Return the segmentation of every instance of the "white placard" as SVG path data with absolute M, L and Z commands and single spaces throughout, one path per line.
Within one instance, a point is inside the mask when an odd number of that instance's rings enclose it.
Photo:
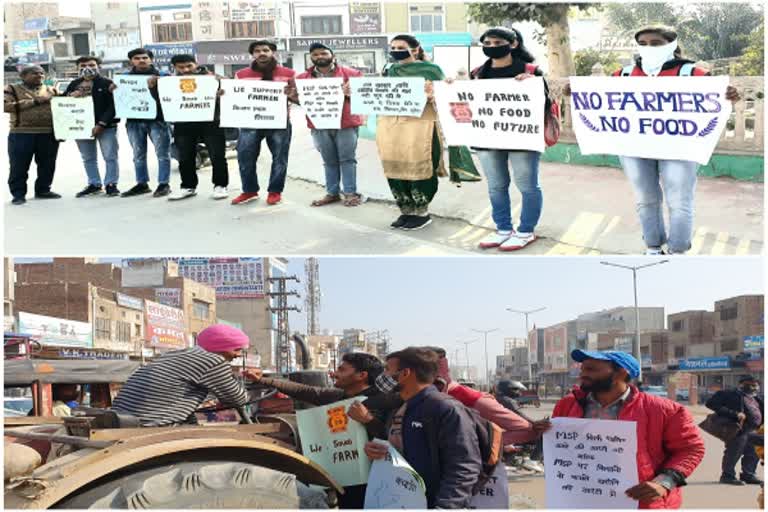
M 364 509 L 427 509 L 425 484 L 420 476 L 396 450 L 387 441 L 376 439 L 375 441 L 388 446 L 388 453 L 385 459 L 377 460 L 372 463 L 367 485 L 364 505 Z
M 117 87 L 113 93 L 116 113 L 116 117 L 122 119 L 155 119 L 157 115 L 157 106 L 153 97 L 147 84 L 150 76 L 146 75 L 115 75 L 114 82 Z
M 164 118 L 168 122 L 209 122 L 214 120 L 217 92 L 219 86 L 217 78 L 213 76 L 190 75 L 184 76 L 162 77 L 158 79 L 158 87 Z
M 521 81 L 514 79 L 459 80 L 450 84 L 444 82 L 435 82 L 434 89 L 437 111 L 447 146 L 465 146 L 491 149 L 545 151 L 544 130 L 545 97 L 543 79 L 538 76 Z
M 342 88 L 343 84 L 343 78 L 321 78 L 295 80 L 301 105 L 316 129 L 341 129 L 342 110 L 344 106 L 345 98 Z
M 55 97 L 51 99 L 51 107 L 52 111 L 54 132 L 56 139 L 61 140 L 76 140 L 93 139 L 92 132 L 95 125 L 95 116 L 94 112 L 93 101 L 91 97 L 80 98 L 66 97 Z
M 351 90 L 351 110 L 352 114 L 368 115 L 420 117 L 426 104 L 425 79 L 420 77 L 387 77 L 383 78 L 373 77 L 354 77 L 349 79 Z
M 506 469 L 506 465 L 502 462 L 499 462 L 489 479 L 481 489 L 471 499 L 469 506 L 470 509 L 494 509 L 509 510 L 509 482 Z
M 574 129 L 581 154 L 607 154 L 654 159 L 695 161 L 703 165 L 707 164 L 724 129 L 732 110 L 732 103 L 724 98 L 729 82 L 729 76 L 711 77 L 571 77 L 571 109 Z
M 545 467 L 546 509 L 638 509 L 638 502 L 625 495 L 626 490 L 638 484 L 636 422 L 626 421 L 571 418 L 553 418 L 551 429 L 543 435 Z
M 220 99 L 221 119 L 220 126 L 225 127 L 260 129 L 286 129 L 288 120 L 287 98 L 285 94 L 286 83 L 257 80 L 230 79 L 221 81 L 221 86 L 224 92 Z

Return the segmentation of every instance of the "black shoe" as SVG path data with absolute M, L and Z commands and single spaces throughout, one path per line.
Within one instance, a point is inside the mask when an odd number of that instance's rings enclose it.
M 150 193 L 151 189 L 147 183 L 139 183 L 127 191 L 121 194 L 121 197 L 130 197 Z
M 84 197 L 98 194 L 102 193 L 102 187 L 94 185 L 89 185 L 77 194 L 76 193 L 76 198 L 80 198 Z
M 401 228 L 407 223 L 411 216 L 409 215 L 400 215 L 390 226 L 395 229 L 397 229 Z
M 432 218 L 429 215 L 425 216 L 411 216 L 411 217 L 402 228 L 409 231 L 422 229 L 432 223 Z
M 35 196 L 36 199 L 60 199 L 62 196 L 52 191 L 47 191 L 49 192 L 36 193 Z
M 18 198 L 13 198 L 11 203 L 14 205 L 22 205 L 26 203 L 26 199 L 22 197 L 16 197 Z
M 737 479 L 733 477 L 721 476 L 720 480 L 718 481 L 722 484 L 726 484 L 738 486 L 743 486 L 747 484 L 744 481 Z
M 745 483 L 748 484 L 759 485 L 763 484 L 763 480 L 760 479 L 754 475 L 746 475 L 742 474 L 740 480 Z
M 153 194 L 153 197 L 163 197 L 168 195 L 171 193 L 171 189 L 169 185 L 170 184 L 160 184 L 157 188 Z
M 120 196 L 120 192 L 118 189 L 116 184 L 111 184 L 106 186 L 105 190 L 108 197 L 115 197 Z

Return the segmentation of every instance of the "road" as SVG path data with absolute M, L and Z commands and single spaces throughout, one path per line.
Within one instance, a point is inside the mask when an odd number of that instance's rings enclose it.
M 683 488 L 683 509 L 756 509 L 759 486 L 752 485 L 738 487 L 719 484 L 720 471 L 723 443 L 710 435 L 702 432 L 705 442 L 705 457 L 700 465 L 688 480 L 688 485 Z M 511 473 L 510 478 L 510 496 L 517 495 L 513 500 L 513 505 L 518 504 L 522 508 L 545 508 L 546 500 L 544 477 L 520 473 Z M 540 409 L 526 408 L 526 412 L 535 419 L 540 419 L 551 414 L 554 404 L 543 403 Z M 691 407 L 696 423 L 703 421 L 709 411 L 702 406 Z M 763 478 L 764 469 L 760 466 L 758 472 L 758 477 Z
M 69 140 L 60 147 L 54 189 L 65 197 L 54 201 L 29 201 L 25 206 L 11 206 L 7 189 L 5 195 L 6 253 L 19 255 L 86 254 L 220 254 L 301 255 L 305 254 L 433 256 L 438 255 L 475 255 L 512 256 L 498 251 L 481 251 L 475 245 L 493 229 L 485 182 L 464 184 L 460 189 L 443 179 L 432 207 L 434 223 L 422 231 L 410 232 L 390 230 L 389 225 L 398 215 L 382 173 L 374 141 L 360 138 L 358 149 L 358 189 L 373 200 L 355 209 L 337 204 L 314 209 L 308 204 L 324 195 L 322 163 L 299 111 L 296 112 L 289 164 L 289 179 L 280 206 L 268 207 L 263 200 L 243 206 L 209 200 L 211 168 L 202 169 L 198 197 L 175 203 L 149 197 L 74 199 L 74 195 L 86 185 L 85 174 L 75 143 Z M 538 231 L 541 239 L 516 255 L 640 254 L 644 249 L 628 182 L 617 169 L 543 163 L 541 174 L 545 205 Z M 691 254 L 761 254 L 763 244 L 763 184 L 737 182 L 733 180 L 701 178 L 697 194 L 697 224 Z M 121 191 L 134 185 L 132 155 L 123 125 L 119 129 Z M 233 152 L 229 161 L 230 198 L 241 192 L 237 163 Z M 265 144 L 258 167 L 261 184 L 267 180 L 270 158 Z M 156 164 L 151 145 L 148 159 L 151 177 L 156 177 Z M 518 219 L 520 211 L 519 195 L 513 190 L 513 216 Z M 171 186 L 178 189 L 180 179 L 174 160 Z

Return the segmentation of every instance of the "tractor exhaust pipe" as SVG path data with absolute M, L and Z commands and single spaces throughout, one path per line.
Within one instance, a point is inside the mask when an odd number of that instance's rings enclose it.
M 301 363 L 302 369 L 306 370 L 310 369 L 310 363 L 309 352 L 305 341 L 303 337 L 298 334 L 294 334 L 292 338 L 295 343 L 301 350 Z

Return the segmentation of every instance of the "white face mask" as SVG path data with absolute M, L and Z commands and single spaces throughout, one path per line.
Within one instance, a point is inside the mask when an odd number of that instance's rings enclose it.
M 638 46 L 638 52 L 641 58 L 641 66 L 646 75 L 655 76 L 660 72 L 663 65 L 674 58 L 674 54 L 678 47 L 677 39 L 663 46 Z

